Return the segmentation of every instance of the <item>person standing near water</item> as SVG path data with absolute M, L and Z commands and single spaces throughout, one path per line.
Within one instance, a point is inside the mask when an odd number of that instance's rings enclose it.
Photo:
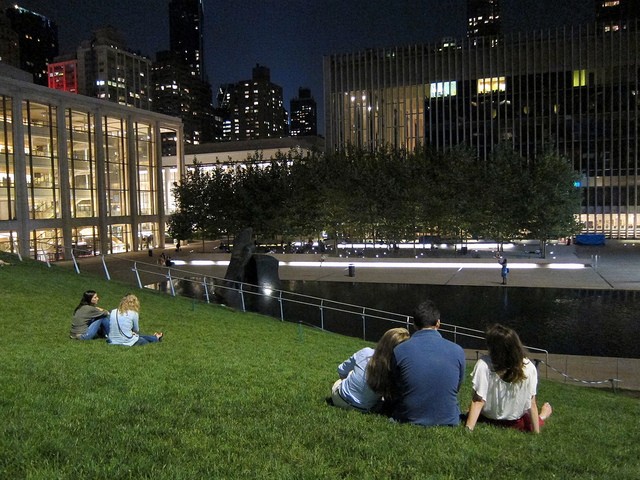
M 508 269 L 507 263 L 508 263 L 506 258 L 501 258 L 499 259 L 499 263 L 501 266 L 501 271 L 502 283 L 503 285 L 507 285 L 507 280 L 509 272 L 509 267 Z

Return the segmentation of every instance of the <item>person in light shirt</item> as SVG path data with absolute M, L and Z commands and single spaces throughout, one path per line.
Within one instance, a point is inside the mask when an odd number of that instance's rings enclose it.
M 338 407 L 366 412 L 374 411 L 378 412 L 382 411 L 382 404 L 390 400 L 392 383 L 390 378 L 391 370 L 391 358 L 395 347 L 409 338 L 409 331 L 404 328 L 394 328 L 387 331 L 380 339 L 375 349 L 367 347 L 360 350 L 339 365 L 337 370 L 340 378 L 334 384 L 331 392 L 330 403 Z
M 152 335 L 139 334 L 139 317 L 140 303 L 137 297 L 131 294 L 127 294 L 121 301 L 118 308 L 111 311 L 109 328 L 108 343 L 112 345 L 133 346 L 138 346 L 161 341 L 163 337 L 163 332 L 156 332 Z
M 545 403 L 539 411 L 536 403 L 537 387 L 537 368 L 525 355 L 524 348 L 517 333 L 513 330 L 500 324 L 495 324 L 487 329 L 486 338 L 489 354 L 480 358 L 477 362 L 472 373 L 472 381 L 473 395 L 466 422 L 466 428 L 473 431 L 478 421 L 540 434 L 540 428 L 553 411 L 549 403 Z

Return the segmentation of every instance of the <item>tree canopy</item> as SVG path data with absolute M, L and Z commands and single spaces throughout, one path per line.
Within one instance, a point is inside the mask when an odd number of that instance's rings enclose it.
M 550 239 L 573 234 L 580 230 L 575 218 L 580 206 L 580 192 L 574 185 L 575 175 L 568 161 L 549 148 L 536 159 L 527 159 L 505 145 L 497 145 L 487 161 L 478 159 L 471 150 L 460 147 L 442 153 L 421 147 L 411 152 L 385 147 L 370 151 L 352 148 L 329 155 L 291 151 L 266 160 L 257 151 L 241 165 L 217 165 L 206 169 L 196 161 L 173 190 L 178 208 L 169 221 L 169 233 L 180 238 L 215 237 L 233 234 L 245 227 L 252 227 L 259 241 L 279 239 L 284 242 L 296 239 L 318 238 L 322 231 L 337 239 L 365 239 L 391 244 L 403 241 L 415 241 L 418 235 L 430 235 L 461 241 L 472 237 L 491 239 L 499 245 L 512 239 L 537 238 L 544 244 Z

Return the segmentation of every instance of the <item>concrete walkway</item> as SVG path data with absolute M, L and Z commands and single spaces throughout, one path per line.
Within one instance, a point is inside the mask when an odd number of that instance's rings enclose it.
M 470 251 L 466 256 L 443 252 L 415 258 L 376 258 L 344 257 L 297 254 L 271 254 L 280 261 L 279 273 L 282 280 L 296 280 L 346 282 L 494 286 L 498 288 L 530 287 L 617 290 L 640 290 L 640 242 L 609 241 L 606 246 L 594 247 L 557 245 L 551 246 L 545 259 L 529 252 L 529 247 L 521 246 L 505 252 L 510 270 L 507 287 L 501 285 L 500 267 L 491 251 Z M 618 387 L 622 389 L 640 391 L 640 359 L 585 357 L 566 355 L 532 356 L 545 362 L 539 366 L 540 376 L 568 383 L 585 386 Z M 137 287 L 139 279 L 132 270 L 135 263 L 139 270 L 140 281 L 144 286 L 166 279 L 167 268 L 157 265 L 158 256 L 163 250 L 157 250 L 151 258 L 147 252 L 140 252 L 78 259 L 78 266 L 81 272 L 110 277 Z M 185 246 L 178 254 L 172 249 L 165 250 L 178 264 L 171 269 L 174 276 L 186 276 L 192 274 L 224 278 L 230 256 L 206 245 L 204 254 L 200 243 Z M 76 268 L 71 261 L 57 262 L 61 267 Z M 474 360 L 480 352 L 467 351 L 468 360 Z

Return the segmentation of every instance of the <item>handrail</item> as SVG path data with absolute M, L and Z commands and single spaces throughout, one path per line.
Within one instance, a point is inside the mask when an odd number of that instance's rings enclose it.
M 211 302 L 207 280 L 212 281 L 216 289 L 234 291 L 240 293 L 242 311 L 247 312 L 246 295 L 274 298 L 279 302 L 279 317 L 281 321 L 285 321 L 284 308 L 284 302 L 317 308 L 320 316 L 320 330 L 328 332 L 325 321 L 325 312 L 330 311 L 361 317 L 361 324 L 362 338 L 366 341 L 367 329 L 367 321 L 383 321 L 395 326 L 402 326 L 408 329 L 412 327 L 411 316 L 319 297 L 277 289 L 270 289 L 269 293 L 264 292 L 262 286 L 244 282 L 232 281 L 218 277 L 200 274 L 186 270 L 126 259 L 133 264 L 131 269 L 134 274 L 139 288 L 144 288 L 140 274 L 146 274 L 158 278 L 158 282 L 165 281 L 169 283 L 170 295 L 176 296 L 174 281 L 179 280 L 203 286 L 205 303 Z M 441 323 L 440 331 L 452 335 L 453 341 L 457 343 L 458 336 L 479 340 L 485 340 L 484 331 L 468 327 L 453 324 Z M 541 348 L 526 346 L 528 350 L 544 354 L 548 365 L 549 352 Z M 80 273 L 77 259 L 71 248 L 71 254 L 76 272 Z M 106 277 L 110 279 L 104 255 L 102 255 L 102 263 Z M 194 281 L 194 275 L 200 278 Z

